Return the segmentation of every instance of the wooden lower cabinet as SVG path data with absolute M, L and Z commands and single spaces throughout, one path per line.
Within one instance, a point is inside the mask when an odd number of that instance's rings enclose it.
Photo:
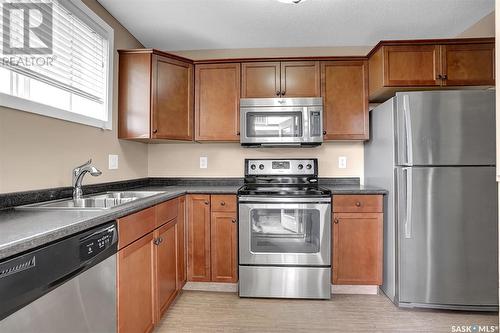
M 156 321 L 157 323 L 177 294 L 177 219 L 174 219 L 158 229 L 154 233 L 155 255 L 155 271 L 156 307 Z
M 185 195 L 179 198 L 178 214 L 177 231 L 177 240 L 178 248 L 177 246 L 178 256 L 177 269 L 178 273 L 177 278 L 177 290 L 180 290 L 185 284 L 187 280 L 187 255 L 186 246 L 187 242 L 186 231 L 186 200 Z
M 152 331 L 155 321 L 153 293 L 154 254 L 153 241 L 153 233 L 151 232 L 118 252 L 117 277 L 117 299 L 118 333 L 144 333 Z
M 237 228 L 236 195 L 187 195 L 188 245 L 188 281 L 199 282 L 237 282 Z
M 211 224 L 211 280 L 214 282 L 237 282 L 237 222 L 236 212 L 212 212 L 210 224 Z
M 334 213 L 332 233 L 333 247 L 332 284 L 361 285 L 382 285 L 382 270 L 383 250 L 382 246 L 383 232 L 383 213 Z
M 188 226 L 188 281 L 196 281 L 207 282 L 211 281 L 210 268 L 210 195 L 187 195 Z

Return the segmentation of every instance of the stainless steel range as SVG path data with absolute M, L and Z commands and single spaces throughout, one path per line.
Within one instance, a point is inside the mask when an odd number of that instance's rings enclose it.
M 245 185 L 238 190 L 239 215 L 239 297 L 266 297 L 330 299 L 331 264 L 331 191 L 317 186 L 318 166 L 317 159 L 266 159 L 252 160 L 246 159 L 245 164 Z

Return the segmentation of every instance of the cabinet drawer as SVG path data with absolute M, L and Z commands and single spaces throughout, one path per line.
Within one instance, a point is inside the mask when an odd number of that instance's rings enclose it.
M 155 229 L 155 207 L 152 207 L 138 212 L 119 219 L 117 219 L 119 237 L 118 248 L 121 249 Z
M 178 216 L 178 198 L 177 198 L 162 203 L 157 205 L 156 208 L 156 227 L 159 227 Z
M 332 208 L 334 212 L 372 212 L 374 213 L 383 212 L 383 195 L 333 195 L 332 204 Z
M 212 195 L 211 198 L 211 211 L 222 212 L 235 212 L 236 210 L 236 196 L 234 195 Z

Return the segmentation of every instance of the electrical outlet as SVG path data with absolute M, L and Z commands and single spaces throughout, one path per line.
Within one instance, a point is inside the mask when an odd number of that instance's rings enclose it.
M 109 170 L 118 169 L 118 155 L 110 155 L 112 154 L 108 155 L 108 168 Z
M 338 167 L 342 169 L 347 168 L 347 157 L 345 156 L 339 156 L 338 161 Z
M 208 157 L 204 156 L 201 156 L 200 159 L 200 168 L 203 169 L 204 169 L 208 168 Z

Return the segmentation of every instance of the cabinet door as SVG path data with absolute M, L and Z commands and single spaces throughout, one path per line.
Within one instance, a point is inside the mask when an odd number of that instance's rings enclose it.
M 153 307 L 153 231 L 118 252 L 117 279 L 117 295 L 118 333 L 143 333 L 152 331 L 154 324 L 155 317 Z
M 412 46 L 384 46 L 384 86 L 439 86 L 442 81 L 438 79 L 439 69 L 439 46 L 435 45 L 414 45 Z
M 188 228 L 188 281 L 202 281 L 209 282 L 211 278 L 210 273 L 210 195 L 187 195 L 187 202 Z
M 237 261 L 236 236 L 237 238 L 236 212 L 212 212 L 211 217 L 211 278 L 213 282 L 237 282 Z
M 193 140 L 193 65 L 157 55 L 153 56 L 152 81 L 153 92 L 152 105 L 153 123 L 151 137 L 161 139 L 184 140 Z
M 321 63 L 321 89 L 324 102 L 324 122 L 325 140 L 365 140 L 369 138 L 368 117 L 368 80 L 367 65 L 366 61 L 330 61 Z
M 185 213 L 186 209 L 186 205 L 185 196 L 179 197 L 178 220 L 177 224 L 178 258 L 177 264 L 178 270 L 178 281 L 177 288 L 179 291 L 183 287 L 186 282 L 187 276 L 186 265 L 187 261 L 186 250 L 186 217 Z
M 250 63 L 242 63 L 241 66 L 242 72 L 241 95 L 242 98 L 265 98 L 280 97 L 280 62 L 252 62 Z
M 321 97 L 320 88 L 320 70 L 318 61 L 292 61 L 290 62 L 281 62 L 281 93 L 282 97 Z
M 200 141 L 239 141 L 239 111 L 240 89 L 240 63 L 230 63 L 228 64 L 208 64 L 196 65 L 195 70 L 195 105 L 196 131 L 195 140 Z
M 175 219 L 154 231 L 155 257 L 156 285 L 156 309 L 157 321 L 159 321 L 161 317 L 167 309 L 170 304 L 175 297 L 177 289 L 177 220 Z
M 443 85 L 450 86 L 475 85 L 495 85 L 495 72 L 494 65 L 495 61 L 494 52 L 494 43 L 487 43 L 483 44 L 473 44 L 443 45 L 441 49 L 442 59 L 442 73 L 444 76 Z
M 383 218 L 381 213 L 334 213 L 332 234 L 333 244 L 333 264 L 332 268 L 333 284 L 343 284 L 352 285 L 356 284 L 367 285 L 382 285 L 382 264 L 383 250 L 382 246 L 383 236 Z

